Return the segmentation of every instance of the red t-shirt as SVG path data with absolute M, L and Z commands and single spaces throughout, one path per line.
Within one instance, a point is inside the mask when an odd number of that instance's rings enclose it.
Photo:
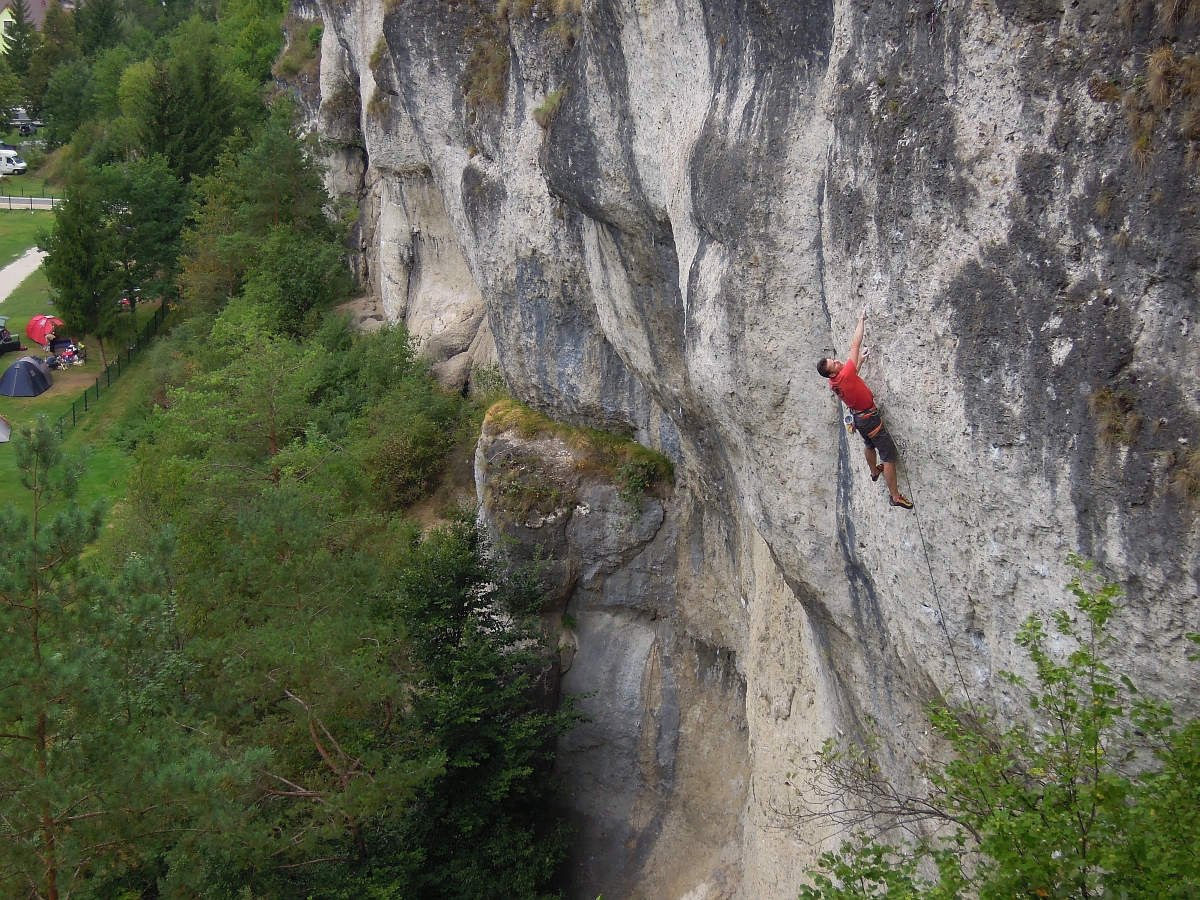
M 874 406 L 873 394 L 858 374 L 853 360 L 847 360 L 842 369 L 834 378 L 828 379 L 831 390 L 852 410 L 859 412 L 867 410 Z

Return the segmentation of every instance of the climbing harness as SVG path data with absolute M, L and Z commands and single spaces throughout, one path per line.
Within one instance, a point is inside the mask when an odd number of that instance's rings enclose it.
M 866 410 L 856 411 L 856 418 L 855 423 L 857 427 L 857 419 L 862 419 L 864 424 L 869 425 L 872 416 L 878 417 L 879 422 L 873 429 L 865 433 L 867 438 L 875 438 L 883 429 L 884 424 L 880 413 L 875 405 Z

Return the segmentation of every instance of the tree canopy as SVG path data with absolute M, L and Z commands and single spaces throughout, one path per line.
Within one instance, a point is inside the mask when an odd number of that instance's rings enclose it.
M 103 357 L 103 339 L 115 331 L 120 286 L 114 259 L 115 248 L 112 234 L 104 226 L 102 205 L 92 185 L 76 183 L 70 185 L 56 214 L 54 227 L 38 246 L 48 254 L 43 264 L 52 289 L 56 310 L 69 328 L 82 334 L 94 334 L 100 337 Z
M 15 0 L 9 5 L 12 12 L 12 25 L 5 34 L 7 49 L 4 55 L 8 66 L 16 77 L 22 80 L 28 75 L 32 57 L 40 42 L 40 37 L 30 21 L 28 9 L 25 0 Z
M 133 463 L 127 490 L 110 527 L 70 503 L 80 467 L 64 458 L 46 423 L 15 443 L 35 481 L 33 525 L 13 511 L 0 517 L 6 548 L 0 555 L 0 665 L 19 700 L 0 715 L 0 893 L 48 898 L 387 896 L 548 898 L 567 843 L 548 774 L 555 740 L 574 720 L 535 688 L 550 666 L 536 582 L 491 547 L 468 513 L 424 533 L 407 514 L 437 490 L 450 453 L 462 453 L 481 411 L 436 384 L 402 326 L 357 336 L 331 307 L 351 286 L 344 246 L 311 146 L 300 139 L 286 97 L 264 106 L 261 88 L 282 43 L 279 0 L 227 0 L 218 23 L 203 4 L 97 1 L 73 15 L 55 6 L 21 83 L 42 109 L 67 178 L 65 199 L 41 245 L 57 311 L 72 332 L 108 339 L 133 322 L 117 301 L 161 301 L 172 307 L 173 331 L 152 351 L 145 375 L 110 429 Z M 68 487 L 51 503 L 50 483 Z

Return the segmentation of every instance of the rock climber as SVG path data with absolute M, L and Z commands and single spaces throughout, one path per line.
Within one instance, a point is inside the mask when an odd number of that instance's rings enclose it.
M 860 314 L 850 347 L 848 358 L 844 363 L 836 359 L 822 357 L 817 364 L 818 373 L 829 380 L 830 388 L 852 412 L 854 427 L 862 437 L 865 444 L 865 456 L 870 468 L 872 481 L 877 481 L 882 472 L 890 494 L 890 505 L 912 510 L 914 504 L 901 494 L 897 486 L 896 463 L 898 454 L 895 445 L 884 424 L 871 392 L 858 373 L 866 315 L 865 307 Z

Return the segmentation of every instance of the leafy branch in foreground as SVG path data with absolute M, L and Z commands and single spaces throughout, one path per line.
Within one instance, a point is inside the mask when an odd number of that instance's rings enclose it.
M 912 796 L 889 784 L 871 757 L 872 747 L 848 748 L 826 743 L 805 789 L 821 808 L 796 816 L 797 823 L 822 820 L 855 832 L 855 839 L 820 857 L 812 885 L 801 888 L 801 900 L 1000 898 L 1025 897 L 1086 898 L 1182 898 L 1195 896 L 1200 878 L 1200 723 L 1194 719 L 1177 727 L 1169 704 L 1140 695 L 1128 676 L 1114 672 L 1108 661 L 1115 638 L 1108 632 L 1121 588 L 1100 579 L 1085 587 L 1092 565 L 1072 557 L 1079 574 L 1069 586 L 1078 616 L 1062 610 L 1052 616 L 1053 635 L 1040 617 L 1030 616 L 1016 637 L 1035 667 L 1035 683 L 1005 672 L 1005 680 L 1024 691 L 1035 718 L 1004 727 L 993 714 L 939 704 L 930 710 L 932 726 L 953 752 L 949 762 L 927 761 L 923 770 L 928 790 Z M 884 832 L 907 834 L 897 846 L 881 842 Z M 1060 642 L 1073 648 L 1062 660 L 1052 649 Z

